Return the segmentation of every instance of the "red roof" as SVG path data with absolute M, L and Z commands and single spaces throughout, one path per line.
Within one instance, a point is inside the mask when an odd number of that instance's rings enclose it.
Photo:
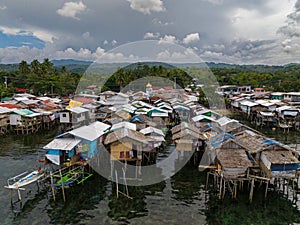
M 21 106 L 13 104 L 7 103 L 0 103 L 0 106 L 3 107 L 11 109 L 18 108 L 23 108 Z
M 20 92 L 26 93 L 28 91 L 22 88 L 16 88 L 17 91 Z
M 59 108 L 59 105 L 58 105 L 54 103 L 50 100 L 46 100 L 42 102 L 44 103 L 42 104 L 44 104 L 49 107 L 54 108 Z
M 88 104 L 93 102 L 93 100 L 88 98 L 80 97 L 76 97 L 78 98 L 75 98 L 72 100 L 80 102 L 84 104 Z

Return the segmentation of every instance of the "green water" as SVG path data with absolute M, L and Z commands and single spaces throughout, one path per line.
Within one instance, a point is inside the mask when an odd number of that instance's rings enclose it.
M 38 149 L 48 143 L 57 132 L 47 132 L 37 135 L 0 137 L 0 163 L 1 167 L 0 180 L 0 224 L 132 224 L 224 224 L 287 224 L 300 223 L 300 201 L 294 201 L 281 193 L 270 190 L 266 202 L 263 196 L 264 188 L 255 191 L 252 205 L 248 204 L 248 191 L 238 192 L 238 197 L 235 202 L 226 194 L 223 202 L 218 201 L 216 193 L 212 187 L 205 191 L 206 172 L 200 172 L 191 165 L 187 164 L 182 170 L 169 179 L 154 185 L 142 187 L 129 187 L 129 193 L 133 200 L 120 196 L 117 200 L 115 184 L 95 174 L 92 178 L 83 184 L 66 190 L 67 203 L 63 202 L 61 192 L 56 195 L 57 199 L 54 203 L 50 189 L 39 190 L 35 184 L 31 185 L 28 190 L 22 192 L 23 205 L 18 202 L 11 205 L 9 199 L 9 191 L 3 188 L 8 177 L 13 176 L 26 170 L 32 170 L 36 162 Z M 17 193 L 13 192 L 13 199 L 17 201 Z M 296 196 L 300 199 L 300 193 Z

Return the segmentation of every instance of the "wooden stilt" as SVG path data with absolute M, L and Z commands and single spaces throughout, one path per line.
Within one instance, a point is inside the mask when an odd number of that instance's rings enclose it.
M 12 189 L 10 189 L 10 200 L 12 204 Z
M 63 199 L 65 203 L 66 201 L 65 193 L 64 186 L 64 182 L 62 178 L 62 174 L 60 169 L 59 171 L 60 173 L 60 177 L 62 181 L 62 189 Z
M 251 184 L 250 192 L 249 197 L 249 202 L 252 203 L 253 198 L 254 184 L 254 179 L 252 179 Z
M 206 192 L 208 188 L 208 184 L 210 172 L 207 173 L 206 184 Z
M 223 179 L 224 184 L 223 187 L 223 191 L 222 198 L 223 200 L 225 195 L 226 189 L 226 181 L 227 180 Z
M 292 188 L 293 198 L 294 200 L 295 194 L 295 182 L 296 181 L 292 180 Z
M 119 191 L 118 182 L 117 171 L 115 171 L 116 183 L 116 189 L 117 199 L 119 195 Z
M 217 187 L 218 185 L 218 181 L 217 176 L 215 171 L 214 174 L 214 186 Z
M 290 179 L 287 179 L 286 190 L 287 188 L 287 198 L 289 195 L 289 183 Z
M 125 170 L 123 169 L 122 168 L 123 172 L 123 177 L 126 190 L 126 194 L 128 198 L 129 197 L 129 193 L 127 183 L 125 174 Z
M 222 197 L 222 176 L 220 179 L 220 183 L 219 187 L 220 185 L 219 192 L 219 199 L 223 198 Z
M 269 182 L 267 180 L 266 182 L 265 195 L 265 200 L 267 197 L 268 186 Z
M 235 181 L 234 184 L 234 199 L 238 198 L 237 197 L 237 187 L 238 185 Z
M 52 172 L 50 172 L 50 176 L 51 184 L 52 193 L 54 201 L 56 200 L 55 195 L 55 191 L 54 187 L 53 176 Z
M 19 201 L 22 201 L 20 190 L 21 189 L 17 188 L 18 196 Z

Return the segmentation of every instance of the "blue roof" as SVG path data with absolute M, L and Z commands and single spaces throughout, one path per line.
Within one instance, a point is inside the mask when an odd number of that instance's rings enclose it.
M 230 139 L 234 140 L 235 138 L 234 136 L 226 132 L 222 132 L 212 137 L 210 140 L 211 145 L 215 148 L 219 146 L 223 143 Z
M 269 146 L 273 145 L 280 144 L 279 142 L 269 139 L 265 139 L 261 142 L 263 142 L 263 144 L 267 144 Z
M 146 121 L 140 117 L 138 116 L 140 115 L 136 115 L 132 117 L 130 121 L 132 123 L 133 122 L 137 122 L 135 121 L 142 123 L 146 123 Z

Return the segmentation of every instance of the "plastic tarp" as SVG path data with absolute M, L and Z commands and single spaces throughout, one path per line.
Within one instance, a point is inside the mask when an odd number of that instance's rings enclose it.
M 57 165 L 60 165 L 60 156 L 58 155 L 46 154 L 46 158 L 52 162 L 53 163 Z

